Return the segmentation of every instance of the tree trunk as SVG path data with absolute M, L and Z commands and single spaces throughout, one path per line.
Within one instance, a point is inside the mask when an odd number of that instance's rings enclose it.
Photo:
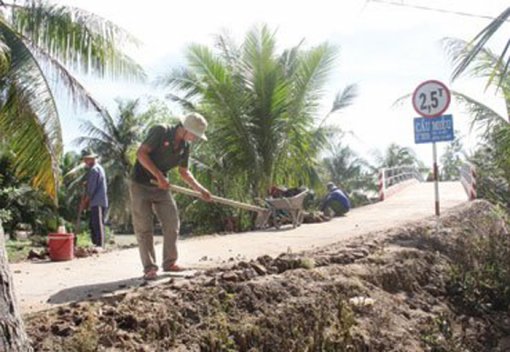
M 5 248 L 5 239 L 3 229 L 0 222 L 0 351 L 17 352 L 25 352 L 33 350 L 30 345 L 28 337 L 25 331 L 23 322 L 17 306 L 17 302 L 14 294 L 13 283 L 7 258 L 7 254 Z

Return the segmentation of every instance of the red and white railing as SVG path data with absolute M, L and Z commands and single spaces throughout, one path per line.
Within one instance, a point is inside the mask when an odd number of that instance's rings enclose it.
M 406 165 L 402 166 L 387 168 L 383 168 L 379 170 L 379 197 L 381 201 L 405 187 L 416 182 L 422 182 L 423 178 L 417 167 L 413 165 Z
M 459 168 L 460 174 L 460 180 L 469 198 L 469 200 L 473 200 L 477 198 L 476 174 L 475 167 L 471 164 L 465 163 Z

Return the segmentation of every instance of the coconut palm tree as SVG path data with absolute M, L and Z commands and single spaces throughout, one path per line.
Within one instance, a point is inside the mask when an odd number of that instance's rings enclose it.
M 483 142 L 479 146 L 474 154 L 467 159 L 477 166 L 477 180 L 478 196 L 488 199 L 494 202 L 506 205 L 510 203 L 508 186 L 510 183 L 510 78 L 505 67 L 498 56 L 488 49 L 480 48 L 476 56 L 470 59 L 470 67 L 463 73 L 474 76 L 488 78 L 490 85 L 497 86 L 507 109 L 506 115 L 500 114 L 485 104 L 462 93 L 453 91 L 453 94 L 457 101 L 465 107 L 472 119 L 472 127 L 476 127 L 482 130 L 481 138 Z M 470 53 L 464 49 L 468 44 L 460 39 L 448 38 L 443 41 L 447 52 L 453 62 L 462 62 L 468 58 Z
M 386 149 L 382 155 L 378 155 L 376 156 L 378 168 L 388 168 L 402 166 L 410 165 L 421 166 L 421 163 L 418 159 L 415 153 L 411 148 L 405 147 L 400 146 L 392 142 Z
M 239 46 L 226 34 L 218 35 L 214 50 L 201 45 L 192 44 L 187 51 L 188 68 L 173 71 L 159 80 L 165 87 L 178 89 L 181 95 L 169 94 L 170 98 L 178 102 L 186 109 L 200 112 L 207 117 L 210 123 L 210 139 L 206 148 L 213 154 L 214 164 L 209 164 L 212 168 L 221 167 L 221 174 L 241 181 L 253 196 L 263 196 L 270 185 L 275 183 L 290 185 L 310 184 L 318 180 L 315 169 L 318 164 L 317 155 L 325 141 L 325 126 L 318 127 L 325 118 L 318 115 L 318 107 L 324 92 L 323 86 L 332 69 L 336 54 L 335 48 L 325 43 L 307 50 L 303 49 L 303 42 L 292 48 L 279 53 L 277 49 L 276 36 L 266 25 L 252 28 Z M 339 94 L 331 112 L 344 108 L 356 93 L 349 87 L 343 94 Z
M 366 161 L 361 158 L 351 149 L 340 142 L 336 145 L 332 146 L 329 156 L 323 159 L 323 163 L 328 179 L 348 192 L 374 190 L 375 185 L 370 167 Z
M 55 88 L 49 82 L 56 81 L 59 87 L 67 90 L 75 105 L 93 109 L 101 113 L 105 113 L 104 109 L 86 90 L 73 75 L 71 71 L 87 74 L 95 74 L 101 76 L 143 78 L 141 67 L 118 49 L 118 45 L 128 42 L 136 42 L 130 35 L 111 22 L 83 10 L 57 5 L 52 5 L 36 0 L 28 0 L 14 3 L 0 2 L 0 130 L 15 155 L 15 166 L 18 175 L 29 176 L 34 187 L 42 189 L 56 200 L 58 180 L 58 160 L 62 152 L 62 141 L 60 123 L 54 95 Z
M 510 150 L 510 78 L 500 60 L 491 50 L 487 49 L 481 48 L 475 58 L 471 60 L 471 65 L 465 73 L 472 76 L 490 78 L 493 74 L 496 81 L 492 80 L 492 85 L 495 86 L 497 80 L 501 96 L 507 109 L 506 115 L 500 114 L 482 102 L 460 92 L 453 91 L 453 95 L 460 104 L 462 104 L 472 118 L 472 128 L 475 127 L 482 129 L 482 137 L 487 142 L 493 141 L 497 146 L 503 150 Z M 463 49 L 467 45 L 465 41 L 453 38 L 447 38 L 443 41 L 448 54 L 453 63 L 465 60 L 470 54 Z
M 444 38 L 443 45 L 448 56 L 453 64 L 456 65 L 469 59 L 470 66 L 463 70 L 464 75 L 488 79 L 489 85 L 500 89 L 500 94 L 504 100 L 508 116 L 504 116 L 502 120 L 510 121 L 510 81 L 508 73 L 508 69 L 497 55 L 489 49 L 484 48 L 480 48 L 477 53 L 476 57 L 470 59 L 470 52 L 465 49 L 470 44 L 465 41 L 455 38 Z M 453 92 L 461 104 L 468 105 L 474 117 L 473 122 L 485 125 L 489 128 L 498 121 L 501 116 L 488 107 L 459 92 Z

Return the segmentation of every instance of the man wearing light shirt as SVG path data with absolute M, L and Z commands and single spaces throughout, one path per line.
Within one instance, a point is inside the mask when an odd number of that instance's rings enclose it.
M 83 160 L 89 170 L 88 171 L 86 185 L 86 191 L 82 201 L 81 208 L 84 209 L 88 207 L 90 210 L 90 222 L 91 240 L 95 247 L 103 249 L 105 245 L 105 219 L 108 207 L 107 186 L 105 173 L 103 168 L 97 161 L 97 155 L 90 152 L 85 152 L 83 156 Z

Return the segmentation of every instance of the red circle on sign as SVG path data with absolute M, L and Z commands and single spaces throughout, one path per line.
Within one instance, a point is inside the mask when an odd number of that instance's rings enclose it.
M 422 116 L 431 118 L 440 116 L 448 109 L 451 99 L 450 92 L 446 85 L 439 81 L 435 80 L 429 80 L 420 84 L 413 93 L 412 98 L 413 107 L 418 114 Z M 444 92 L 444 96 L 441 96 L 442 92 L 439 90 L 440 96 L 438 97 L 431 97 L 431 100 L 437 99 L 437 106 L 433 106 L 433 102 L 427 102 L 428 97 L 426 93 L 432 93 L 429 91 L 438 91 L 438 88 Z M 417 102 L 418 98 L 421 98 L 422 102 Z

